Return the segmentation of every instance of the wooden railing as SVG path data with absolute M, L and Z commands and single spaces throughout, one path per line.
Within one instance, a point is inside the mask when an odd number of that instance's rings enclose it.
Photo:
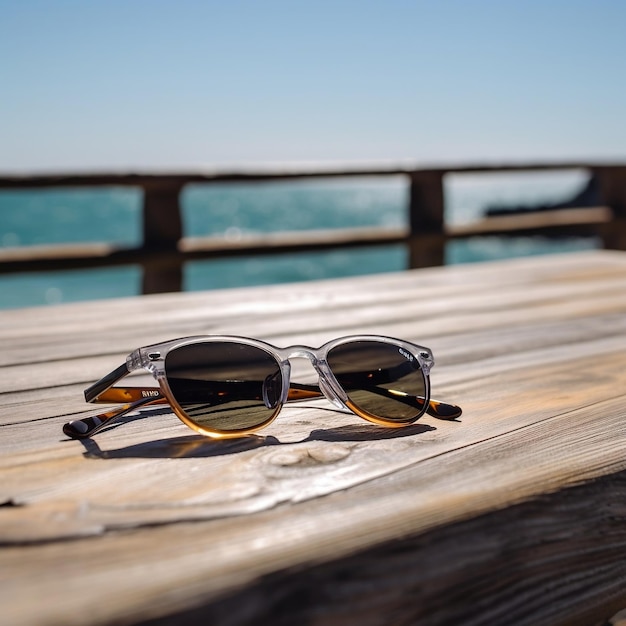
M 141 187 L 143 194 L 143 241 L 139 247 L 123 248 L 110 244 L 89 243 L 74 245 L 32 246 L 0 249 L 0 274 L 88 268 L 137 264 L 143 267 L 143 294 L 181 290 L 184 263 L 193 260 L 253 255 L 264 255 L 368 246 L 403 244 L 408 248 L 409 268 L 443 265 L 446 241 L 478 236 L 545 235 L 595 235 L 601 238 L 605 248 L 626 250 L 626 165 L 577 163 L 530 163 L 512 165 L 447 167 L 435 168 L 370 168 L 229 172 L 41 175 L 0 175 L 0 189 L 119 186 Z M 270 182 L 292 179 L 387 176 L 405 175 L 410 185 L 407 227 L 398 229 L 367 228 L 266 234 L 234 241 L 216 237 L 192 238 L 184 237 L 180 204 L 180 192 L 189 183 Z M 452 173 L 490 173 L 565 169 L 587 169 L 598 182 L 599 206 L 486 218 L 469 225 L 455 227 L 445 223 L 443 176 Z

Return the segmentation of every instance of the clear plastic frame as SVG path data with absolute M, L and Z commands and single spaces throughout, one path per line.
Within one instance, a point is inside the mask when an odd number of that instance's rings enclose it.
M 402 340 L 378 335 L 355 335 L 334 339 L 317 348 L 299 345 L 280 348 L 263 341 L 244 337 L 211 335 L 181 338 L 140 348 L 128 355 L 125 363 L 85 390 L 85 400 L 92 403 L 122 403 L 121 407 L 65 424 L 62 431 L 71 438 L 88 438 L 116 419 L 148 404 L 169 404 L 180 420 L 196 432 L 214 438 L 239 437 L 255 432 L 271 423 L 286 402 L 325 397 L 339 410 L 348 411 L 376 425 L 398 428 L 413 423 L 426 413 L 441 419 L 456 419 L 462 412 L 458 406 L 430 399 L 430 372 L 435 360 L 430 349 Z M 291 382 L 292 359 L 308 359 L 318 376 L 317 386 Z M 130 373 L 142 369 L 151 373 L 159 386 L 153 387 L 119 387 L 113 386 Z

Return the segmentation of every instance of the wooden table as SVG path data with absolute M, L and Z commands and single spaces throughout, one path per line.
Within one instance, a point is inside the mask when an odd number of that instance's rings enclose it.
M 626 252 L 592 252 L 318 282 L 225 291 L 173 294 L 0 312 L 0 393 L 0 623 L 5 624 L 340 624 L 587 625 L 600 622 L 626 606 Z M 262 435 L 227 441 L 210 440 L 194 434 L 163 408 L 81 442 L 64 437 L 62 423 L 94 410 L 82 401 L 82 389 L 119 365 L 135 347 L 179 336 L 216 333 L 255 336 L 279 345 L 302 343 L 316 346 L 337 335 L 372 332 L 405 338 L 431 347 L 437 362 L 431 377 L 434 397 L 462 405 L 465 414 L 451 423 L 427 416 L 407 429 L 386 430 L 345 414 L 320 400 L 289 405 Z

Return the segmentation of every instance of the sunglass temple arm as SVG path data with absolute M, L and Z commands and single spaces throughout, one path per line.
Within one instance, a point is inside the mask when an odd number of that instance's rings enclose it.
M 426 413 L 439 419 L 448 420 L 452 420 L 461 416 L 463 410 L 459 406 L 432 399 L 430 399 L 426 411 Z M 317 385 L 309 385 L 292 383 L 289 390 L 288 400 L 292 401 L 312 399 L 320 397 L 324 395 Z M 389 396 L 399 401 L 405 401 L 409 404 L 413 404 L 422 399 L 414 396 L 407 396 L 404 398 L 397 393 L 389 393 Z M 376 393 L 384 394 L 387 390 L 381 387 L 375 387 L 370 390 Z
M 153 387 L 112 388 L 113 385 L 130 372 L 127 362 L 86 389 L 84 393 L 86 401 L 92 403 L 125 403 L 118 407 L 97 415 L 84 418 L 66 423 L 63 427 L 64 434 L 75 439 L 83 439 L 91 436 L 109 424 L 114 420 L 124 416 L 136 409 L 149 404 L 166 403 L 166 399 L 162 395 L 160 389 Z

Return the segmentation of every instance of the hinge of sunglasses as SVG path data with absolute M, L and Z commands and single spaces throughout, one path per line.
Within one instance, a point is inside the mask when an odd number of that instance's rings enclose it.
M 158 389 L 145 389 L 141 388 L 125 389 L 111 388 L 93 400 L 93 402 L 120 402 L 119 397 L 133 397 L 133 401 L 100 414 L 69 422 L 63 426 L 63 432 L 69 437 L 76 439 L 88 438 L 99 431 L 114 420 L 123 417 L 134 410 L 146 405 L 167 402 Z

